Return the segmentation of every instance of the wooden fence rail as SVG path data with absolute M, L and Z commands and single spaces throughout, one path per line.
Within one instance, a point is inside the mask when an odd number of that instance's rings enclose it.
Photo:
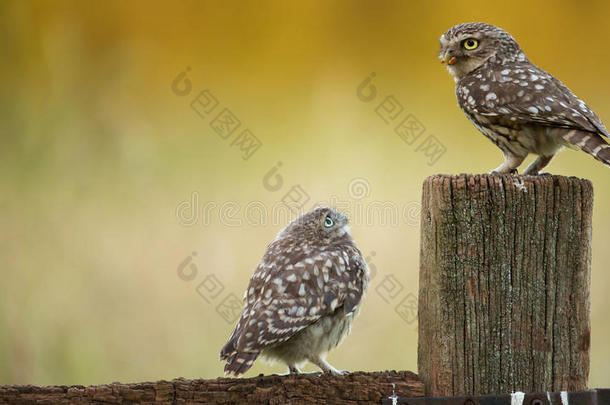
M 222 378 L 207 380 L 195 380 L 177 379 L 170 381 L 165 381 L 125 384 L 116 383 L 96 386 L 51 386 L 47 387 L 25 386 L 0 386 L 0 404 L 14 404 L 18 405 L 35 404 L 111 404 L 134 404 L 138 403 L 153 404 L 252 404 L 287 405 L 323 403 L 352 405 L 369 404 L 379 404 L 382 398 L 391 396 L 394 383 L 396 395 L 406 397 L 423 396 L 423 385 L 414 373 L 403 371 L 387 371 L 370 373 L 356 372 L 341 376 L 303 374 L 282 376 L 275 375 L 250 378 Z

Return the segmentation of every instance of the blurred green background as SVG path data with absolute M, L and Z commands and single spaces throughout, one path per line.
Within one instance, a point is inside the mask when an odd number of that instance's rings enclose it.
M 351 335 L 328 359 L 336 367 L 349 370 L 416 369 L 417 326 L 411 315 L 400 316 L 395 307 L 417 295 L 419 243 L 417 209 L 423 178 L 435 173 L 486 172 L 502 163 L 501 153 L 468 122 L 456 104 L 453 81 L 436 57 L 439 36 L 454 23 L 483 20 L 504 27 L 516 37 L 532 61 L 556 75 L 610 123 L 608 25 L 610 2 L 564 2 L 412 1 L 198 1 L 167 4 L 148 1 L 3 1 L 0 5 L 0 45 L 2 49 L 0 111 L 0 384 L 81 384 L 221 376 L 222 366 L 217 357 L 233 326 L 216 309 L 226 297 L 240 297 L 263 251 L 286 221 L 267 221 L 265 226 L 244 220 L 245 205 L 256 201 L 271 210 L 295 184 L 309 196 L 308 207 L 318 200 L 339 199 L 354 205 L 383 201 L 409 211 L 396 225 L 378 220 L 353 224 L 353 235 L 377 272 Z M 595 186 L 591 308 L 592 312 L 591 387 L 610 387 L 609 273 L 610 251 L 610 170 L 581 152 L 565 151 L 550 165 L 550 172 L 589 178 Z M 222 108 L 229 108 L 242 124 L 229 140 L 222 139 L 209 125 Z M 396 123 L 411 113 L 426 129 L 413 145 L 406 143 L 393 131 Z M 390 94 L 405 108 L 395 122 L 386 125 L 375 109 Z M 215 111 L 202 118 L 191 107 L 192 100 L 205 88 L 219 101 Z M 246 127 L 263 145 L 246 161 L 234 139 Z M 447 151 L 433 164 L 418 145 L 433 134 Z M 374 71 L 375 100 L 366 103 L 356 96 L 357 86 Z M 262 184 L 264 175 L 279 162 L 283 186 L 275 192 Z M 172 88 L 172 81 L 188 67 L 191 93 L 180 97 Z M 248 374 L 285 372 L 282 366 L 257 363 Z M 362 196 L 349 189 L 355 185 L 365 188 Z

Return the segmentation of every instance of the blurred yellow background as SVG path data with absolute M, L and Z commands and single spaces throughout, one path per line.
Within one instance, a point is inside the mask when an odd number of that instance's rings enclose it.
M 533 62 L 555 74 L 592 107 L 605 122 L 610 123 L 610 46 L 607 41 L 610 2 L 561 1 L 553 2 L 512 1 L 502 5 L 487 1 L 197 1 L 168 4 L 145 1 L 3 1 L 0 6 L 2 52 L 0 110 L 0 384 L 91 384 L 194 377 L 214 378 L 223 374 L 218 355 L 233 327 L 232 318 L 219 309 L 225 299 L 240 297 L 266 246 L 286 222 L 270 218 L 262 225 L 249 217 L 255 205 L 270 212 L 282 199 L 308 195 L 307 208 L 316 201 L 343 200 L 349 208 L 379 202 L 405 211 L 398 224 L 378 218 L 353 224 L 353 235 L 377 272 L 351 335 L 328 359 L 336 367 L 349 370 L 416 369 L 417 326 L 412 312 L 396 310 L 417 295 L 419 244 L 417 209 L 423 178 L 435 173 L 486 172 L 502 163 L 501 153 L 469 123 L 456 105 L 453 80 L 436 58 L 439 36 L 454 23 L 485 20 L 511 31 Z M 549 166 L 550 172 L 592 179 L 596 194 L 593 237 L 591 387 L 610 387 L 609 307 L 610 170 L 583 153 L 566 150 Z M 213 119 L 226 107 L 241 125 L 226 141 L 211 126 Z M 410 115 L 426 129 L 411 145 L 393 132 L 397 124 Z M 385 123 L 377 106 L 390 95 L 404 108 L 392 123 Z M 247 128 L 262 144 L 247 160 L 237 137 Z M 374 100 L 356 94 L 358 86 L 373 72 Z M 285 372 L 284 367 L 257 362 L 248 374 Z M 421 143 L 436 138 L 445 154 L 430 157 Z M 218 103 L 213 111 L 199 115 L 191 105 L 197 97 L 199 112 Z M 276 173 L 262 180 L 281 161 Z

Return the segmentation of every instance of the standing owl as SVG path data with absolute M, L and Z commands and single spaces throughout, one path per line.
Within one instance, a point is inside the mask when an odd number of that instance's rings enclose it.
M 259 355 L 271 361 L 279 360 L 288 366 L 290 373 L 300 373 L 299 366 L 308 361 L 320 367 L 325 373 L 342 374 L 325 361 L 326 354 L 341 343 L 350 331 L 353 322 L 360 310 L 361 303 L 369 283 L 369 271 L 366 263 L 350 234 L 346 216 L 330 208 L 317 208 L 296 219 L 280 232 L 269 246 L 250 280 L 244 296 L 244 307 L 238 323 L 220 354 L 220 359 L 226 361 L 225 374 L 239 376 L 247 371 Z
M 456 93 L 460 107 L 479 130 L 503 151 L 505 162 L 493 171 L 500 173 L 515 172 L 529 153 L 538 154 L 537 159 L 525 169 L 524 174 L 537 175 L 564 146 L 579 148 L 605 164 L 610 166 L 610 147 L 604 138 L 609 136 L 605 126 L 593 111 L 557 79 L 530 62 L 512 36 L 500 28 L 484 23 L 466 23 L 452 27 L 440 37 L 440 59 L 447 67 L 457 84 Z

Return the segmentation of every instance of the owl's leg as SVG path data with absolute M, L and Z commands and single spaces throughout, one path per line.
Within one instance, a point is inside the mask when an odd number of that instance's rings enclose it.
M 295 365 L 289 365 L 289 373 L 292 374 L 300 374 L 303 372 Z
M 341 371 L 336 369 L 322 358 L 313 358 L 309 360 L 316 365 L 325 373 L 337 375 L 341 375 L 345 373 L 345 371 Z
M 552 159 L 553 159 L 554 155 L 546 156 L 541 155 L 528 166 L 523 173 L 525 175 L 538 175 L 542 169 L 548 165 Z
M 508 152 L 504 152 L 504 163 L 495 169 L 491 171 L 492 174 L 495 173 L 503 174 L 508 173 L 517 173 L 517 169 L 523 161 L 527 155 L 521 156 L 515 155 Z

